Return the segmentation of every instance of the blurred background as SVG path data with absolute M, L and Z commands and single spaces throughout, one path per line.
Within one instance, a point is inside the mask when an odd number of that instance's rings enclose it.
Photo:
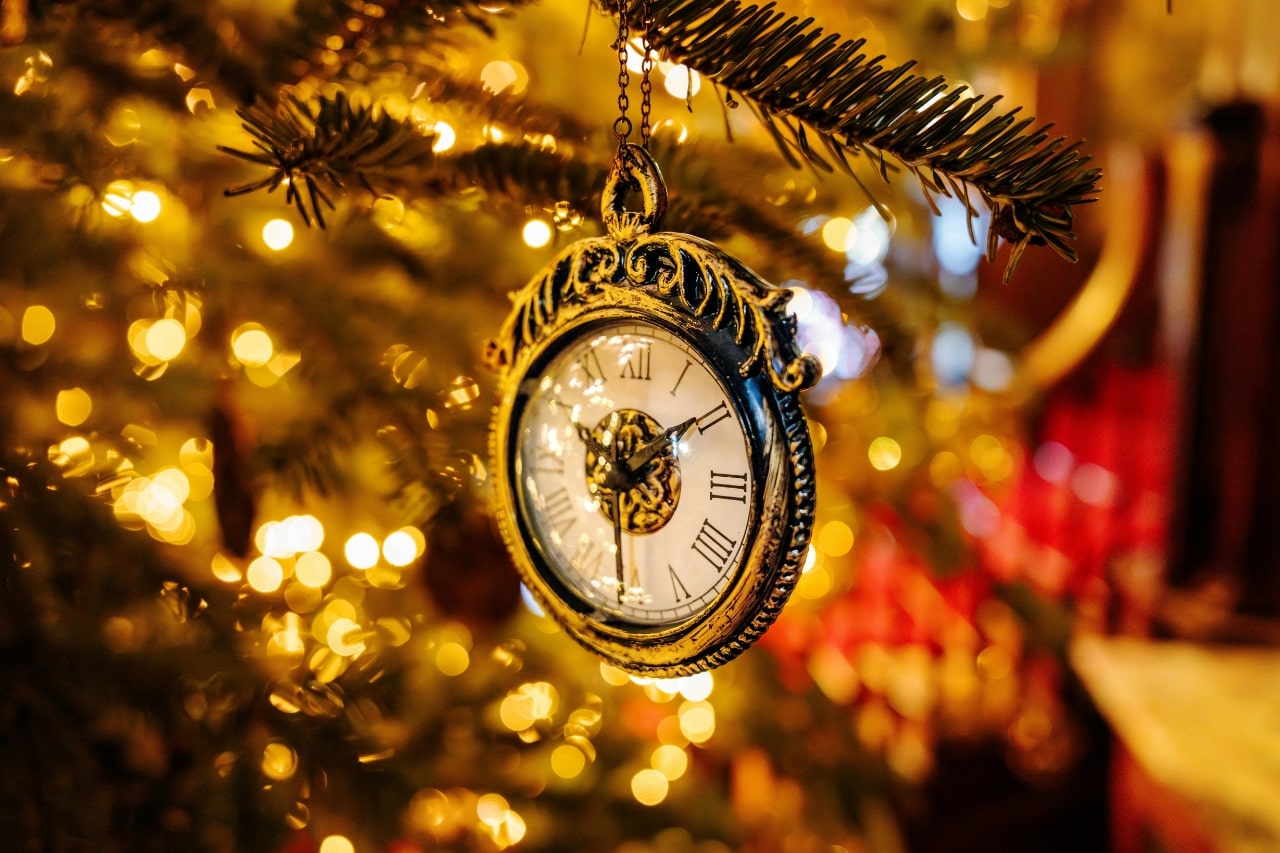
M 597 208 L 617 105 L 615 19 L 581 2 L 1 0 L 0 38 L 0 827 L 17 850 L 542 851 L 721 853 L 728 851 L 1264 851 L 1280 847 L 1280 358 L 1280 10 L 1272 0 L 788 0 L 779 7 L 886 55 L 1049 122 L 1104 169 L 1098 203 L 1075 208 L 1077 264 L 1034 245 L 1006 284 L 1007 245 L 983 262 L 990 217 L 953 198 L 931 206 L 911 176 L 849 176 L 790 166 L 751 109 L 693 70 L 660 57 L 654 68 L 653 147 L 673 196 L 667 226 L 711 238 L 776 284 L 790 288 L 804 346 L 823 361 L 827 378 L 805 398 L 818 458 L 818 515 L 806 572 L 778 623 L 757 646 L 723 669 L 683 680 L 637 681 L 583 653 L 527 600 L 488 515 L 487 426 L 496 386 L 481 357 L 518 289 L 572 241 L 601 233 Z M 368 126 L 344 126 L 326 151 L 356 150 L 371 188 L 348 172 L 323 201 L 291 206 L 267 167 L 218 149 L 255 150 L 235 109 L 285 93 L 308 105 L 339 94 L 419 133 L 393 157 L 376 158 Z

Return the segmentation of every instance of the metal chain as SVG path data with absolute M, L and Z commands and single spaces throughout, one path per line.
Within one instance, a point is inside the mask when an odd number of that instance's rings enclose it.
M 618 55 L 618 100 L 619 116 L 615 119 L 613 130 L 618 143 L 620 155 L 633 129 L 633 124 L 628 115 L 629 101 L 628 91 L 630 76 L 627 62 L 630 31 L 628 16 L 629 0 L 619 0 L 619 23 L 617 40 L 614 45 Z M 641 0 L 643 27 L 642 44 L 640 125 L 641 145 L 647 148 L 651 133 L 651 97 L 652 91 L 651 72 L 653 67 L 652 46 L 650 31 L 653 18 L 651 0 Z
M 628 116 L 629 100 L 627 91 L 629 83 L 629 73 L 627 65 L 627 50 L 629 34 L 628 15 L 628 0 L 621 0 L 619 8 L 619 23 L 617 40 L 615 44 L 618 58 L 618 82 L 619 90 L 617 102 L 619 109 L 619 117 L 615 120 L 613 128 L 618 144 L 619 158 L 634 126 Z
M 653 22 L 652 5 L 652 0 L 642 0 L 642 20 L 644 28 L 642 38 L 643 57 L 642 62 L 641 99 L 641 145 L 647 149 L 650 137 L 651 125 L 650 119 L 652 86 L 651 73 L 653 65 L 651 31 Z

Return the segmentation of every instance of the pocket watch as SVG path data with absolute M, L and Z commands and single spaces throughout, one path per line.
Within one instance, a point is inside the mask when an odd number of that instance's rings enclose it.
M 818 381 L 820 366 L 796 347 L 794 318 L 784 310 L 790 291 L 766 284 L 746 267 L 701 238 L 658 230 L 667 196 L 658 168 L 644 148 L 627 144 L 607 181 L 602 206 L 608 236 L 575 242 L 515 296 L 512 311 L 485 357 L 500 378 L 490 437 L 495 520 L 524 582 L 540 605 L 575 639 L 618 668 L 647 676 L 676 676 L 719 666 L 741 652 L 770 626 L 796 584 L 810 540 L 815 498 L 812 446 L 798 394 Z M 640 210 L 625 210 L 628 195 L 639 193 Z

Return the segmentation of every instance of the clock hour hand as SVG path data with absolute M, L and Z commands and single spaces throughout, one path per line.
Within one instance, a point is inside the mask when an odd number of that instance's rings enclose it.
M 672 441 L 680 438 L 697 422 L 697 418 L 691 418 L 665 430 L 658 436 L 633 451 L 622 463 L 622 467 L 629 473 L 634 474 L 646 465 L 665 447 Z

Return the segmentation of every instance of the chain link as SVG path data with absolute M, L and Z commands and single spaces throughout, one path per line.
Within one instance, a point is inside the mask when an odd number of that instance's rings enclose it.
M 643 25 L 642 46 L 643 51 L 642 66 L 641 95 L 641 145 L 646 148 L 649 142 L 651 127 L 650 117 L 651 109 L 651 95 L 652 91 L 651 72 L 653 67 L 652 44 L 650 33 L 653 21 L 652 6 L 652 0 L 642 0 L 642 21 Z
M 614 46 L 618 57 L 618 84 L 619 90 L 617 102 L 620 115 L 615 120 L 613 128 L 620 155 L 631 133 L 633 126 L 628 114 L 629 102 L 628 92 L 629 74 L 627 63 L 627 51 L 629 35 L 628 12 L 628 0 L 622 0 L 619 7 L 619 23 L 617 39 Z
M 628 93 L 630 75 L 627 61 L 630 32 L 629 21 L 629 0 L 621 0 L 619 7 L 619 23 L 617 40 L 614 45 L 618 58 L 618 100 L 619 116 L 615 119 L 613 130 L 618 143 L 620 155 L 633 129 L 633 124 L 628 115 L 630 103 Z M 647 147 L 651 133 L 651 99 L 652 89 L 651 74 L 653 66 L 652 44 L 649 32 L 652 24 L 652 0 L 641 0 L 643 30 L 642 41 L 640 125 L 641 145 Z

